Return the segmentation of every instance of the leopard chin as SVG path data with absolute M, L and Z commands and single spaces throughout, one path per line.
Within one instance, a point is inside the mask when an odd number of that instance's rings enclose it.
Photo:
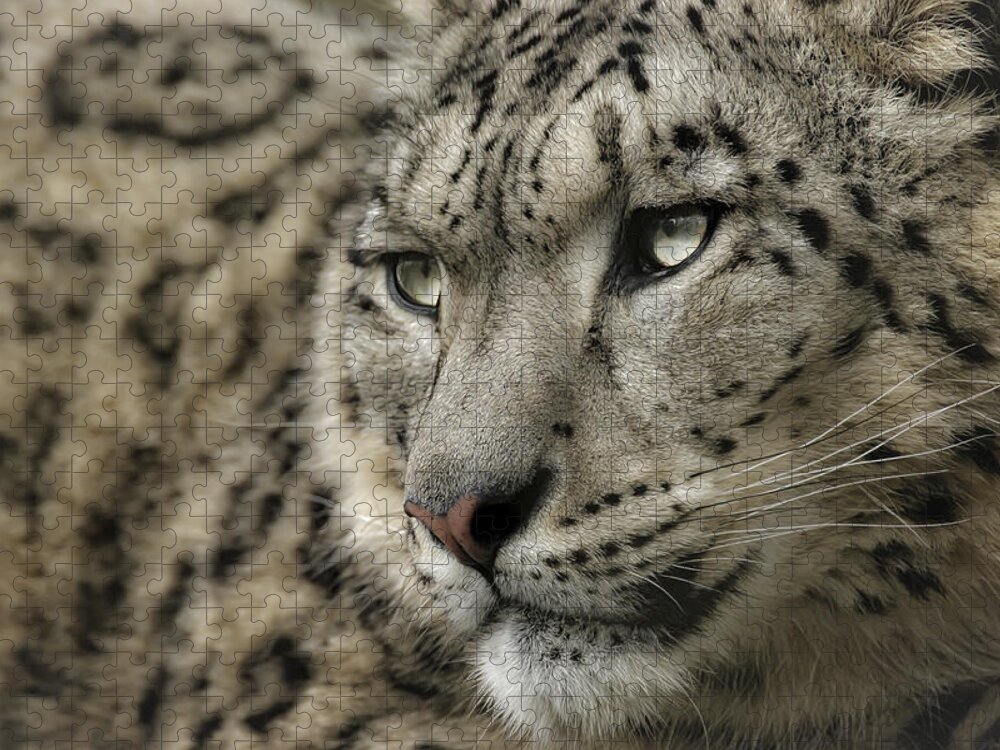
M 555 729 L 563 734 L 606 739 L 652 735 L 655 730 L 662 730 L 665 716 L 692 708 L 685 691 L 690 682 L 690 672 L 682 665 L 666 663 L 656 655 L 664 650 L 662 641 L 651 629 L 618 627 L 511 607 L 498 609 L 473 643 L 473 673 L 491 712 L 501 717 L 512 733 L 538 737 Z

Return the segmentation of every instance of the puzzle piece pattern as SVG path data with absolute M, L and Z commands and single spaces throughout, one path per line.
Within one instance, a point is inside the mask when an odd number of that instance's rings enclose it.
M 434 724 L 419 700 L 383 677 L 384 649 L 366 632 L 350 593 L 338 590 L 336 569 L 318 570 L 309 547 L 325 521 L 322 489 L 296 477 L 296 462 L 307 449 L 308 427 L 299 421 L 298 373 L 309 364 L 305 326 L 317 264 L 344 244 L 335 224 L 342 204 L 356 189 L 355 169 L 364 155 L 363 124 L 398 93 L 379 48 L 389 36 L 413 35 L 397 8 L 234 0 L 124 6 L 112 0 L 19 0 L 0 9 L 0 456 L 0 747 L 234 747 L 409 746 L 452 736 L 479 738 L 474 725 Z

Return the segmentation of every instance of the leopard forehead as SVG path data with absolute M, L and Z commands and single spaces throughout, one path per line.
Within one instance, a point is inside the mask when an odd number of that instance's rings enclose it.
M 847 191 L 870 219 L 871 193 L 885 190 L 912 195 L 927 174 L 955 161 L 962 147 L 991 126 L 987 118 L 960 125 L 955 118 L 960 105 L 929 110 L 902 76 L 879 77 L 877 67 L 829 39 L 814 21 L 817 3 L 660 2 L 539 4 L 529 10 L 505 1 L 443 33 L 434 50 L 444 69 L 399 108 L 392 133 L 391 178 L 385 182 L 386 193 L 431 244 L 445 249 L 489 231 L 503 239 L 511 231 L 541 228 L 558 236 L 560 225 L 573 226 L 613 193 L 633 203 L 671 203 L 693 198 L 749 203 L 768 201 L 768 184 L 759 189 L 762 176 L 776 176 L 785 190 L 805 176 L 816 200 L 831 200 L 825 193 Z

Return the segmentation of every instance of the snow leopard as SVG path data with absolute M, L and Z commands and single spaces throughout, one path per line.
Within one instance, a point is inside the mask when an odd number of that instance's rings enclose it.
M 998 453 L 998 118 L 988 74 L 996 53 L 967 3 L 934 0 L 861 2 L 694 0 L 498 2 L 464 8 L 433 39 L 423 87 L 410 90 L 388 118 L 385 156 L 369 163 L 368 199 L 358 203 L 358 228 L 341 265 L 325 275 L 320 371 L 339 385 L 334 398 L 321 399 L 330 436 L 351 456 L 337 495 L 350 565 L 385 570 L 385 595 L 429 665 L 455 665 L 458 690 L 517 736 L 586 739 L 601 746 L 641 738 L 662 747 L 980 747 L 999 741 L 996 577 Z
M 1000 225 L 995 20 L 988 5 L 952 0 L 498 0 L 384 3 L 186 1 L 126 8 L 110 0 L 20 0 L 0 13 L 0 394 L 0 745 L 7 747 L 362 748 L 987 748 L 1000 743 L 997 542 Z

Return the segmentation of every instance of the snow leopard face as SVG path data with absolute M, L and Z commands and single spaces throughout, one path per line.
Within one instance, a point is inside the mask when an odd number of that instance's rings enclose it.
M 407 669 L 431 682 L 429 665 L 454 665 L 468 677 L 435 686 L 484 705 L 517 729 L 573 728 L 588 737 L 654 731 L 784 736 L 803 731 L 828 737 L 924 687 L 997 671 L 995 597 L 988 596 L 989 557 L 1000 529 L 989 508 L 1000 467 L 997 445 L 997 228 L 995 155 L 998 119 L 985 100 L 948 87 L 955 72 L 978 64 L 972 38 L 952 22 L 963 3 L 675 0 L 499 2 L 455 17 L 429 48 L 430 61 L 388 124 L 356 231 L 325 278 L 318 362 L 331 385 L 321 402 L 328 426 L 318 465 L 340 475 L 341 543 L 359 583 L 422 654 Z

